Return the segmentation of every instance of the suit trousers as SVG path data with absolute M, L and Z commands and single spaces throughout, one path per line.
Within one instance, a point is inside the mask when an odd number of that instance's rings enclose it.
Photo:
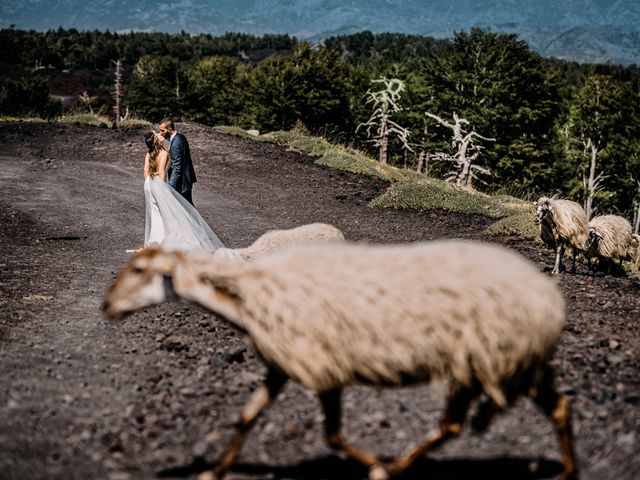
M 181 192 L 181 194 L 193 207 L 192 193 L 192 190 L 191 189 L 183 192 Z

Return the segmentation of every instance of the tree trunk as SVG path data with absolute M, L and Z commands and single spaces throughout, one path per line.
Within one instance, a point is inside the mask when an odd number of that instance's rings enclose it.
M 637 194 L 637 202 L 635 215 L 634 228 L 634 232 L 635 234 L 639 234 L 640 230 L 640 181 L 637 181 L 637 185 L 638 189 Z
M 592 217 L 593 213 L 593 199 L 595 192 L 597 188 L 598 179 L 596 177 L 596 164 L 598 149 L 590 139 L 588 142 L 588 147 L 590 147 L 590 165 L 589 176 L 587 186 L 587 197 L 585 203 L 585 212 L 589 221 Z
M 115 104 L 114 108 L 115 112 L 115 123 L 116 127 L 120 127 L 120 103 L 122 94 L 121 91 L 122 76 L 121 73 L 121 61 L 120 59 L 115 62 L 115 89 L 114 96 Z
M 424 151 L 419 154 L 418 158 L 418 162 L 416 170 L 417 173 L 422 173 L 426 174 L 427 173 L 428 165 L 430 154 Z
M 387 164 L 388 146 L 388 126 L 387 121 L 388 115 L 384 114 L 381 119 L 380 134 L 380 143 L 379 162 L 382 164 Z
M 466 138 L 458 141 L 458 150 L 457 155 L 459 163 L 462 167 L 457 179 L 457 184 L 460 186 L 467 187 L 471 182 L 471 159 L 466 156 L 467 151 L 469 142 Z

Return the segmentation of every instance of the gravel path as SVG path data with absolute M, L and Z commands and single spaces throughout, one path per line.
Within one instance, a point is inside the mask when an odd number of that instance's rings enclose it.
M 237 413 L 265 371 L 244 339 L 221 319 L 199 308 L 176 304 L 150 308 L 118 323 L 102 319 L 99 309 L 103 293 L 129 255 L 125 250 L 141 246 L 144 233 L 144 200 L 142 192 L 143 128 L 120 131 L 73 125 L 16 123 L 0 123 L 0 243 L 0 379 L 0 479 L 99 479 L 193 478 L 201 466 L 214 461 L 231 435 Z M 481 217 L 442 213 L 371 209 L 366 203 L 386 189 L 385 182 L 315 166 L 313 160 L 280 147 L 224 135 L 199 125 L 179 125 L 189 139 L 199 180 L 194 189 L 194 203 L 227 247 L 246 246 L 266 230 L 319 221 L 338 225 L 349 239 L 384 243 L 455 237 L 480 239 L 488 221 Z M 577 275 L 565 274 L 558 279 L 568 301 L 568 323 L 554 364 L 561 390 L 573 400 L 575 429 L 582 479 L 640 479 L 639 437 L 640 433 L 640 281 L 608 276 L 591 277 L 581 270 Z M 551 425 L 529 402 L 521 401 L 479 437 L 467 433 L 417 463 L 403 478 L 551 478 L 560 471 L 559 454 Z M 323 443 L 319 403 L 311 393 L 294 384 L 287 386 L 272 408 L 260 419 L 229 479 L 366 479 L 364 469 L 333 454 Z M 357 446 L 391 456 L 405 450 L 437 423 L 443 403 L 444 385 L 385 390 L 354 386 L 345 393 L 345 433 Z M 552 263 L 551 253 L 532 243 L 510 238 L 494 239 L 524 254 L 544 268 Z

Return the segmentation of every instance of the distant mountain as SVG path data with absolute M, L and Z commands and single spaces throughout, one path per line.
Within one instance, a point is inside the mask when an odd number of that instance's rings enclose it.
M 11 25 L 21 29 L 47 30 L 59 26 L 84 30 L 190 32 L 217 35 L 232 31 L 261 35 L 267 33 L 288 33 L 302 39 L 318 41 L 328 36 L 353 33 L 364 30 L 420 34 L 441 38 L 451 37 L 454 31 L 467 30 L 475 26 L 491 28 L 495 32 L 515 32 L 541 55 L 592 63 L 640 64 L 640 0 L 630 0 L 463 0 L 177 0 L 173 3 L 162 0 L 100 0 L 1 0 L 0 5 L 0 27 L 7 28 Z

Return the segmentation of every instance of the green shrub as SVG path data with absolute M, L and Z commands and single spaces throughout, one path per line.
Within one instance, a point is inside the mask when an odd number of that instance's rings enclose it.
M 19 72 L 16 78 L 10 79 L 4 78 L 0 79 L 0 115 L 15 117 L 33 117 L 52 118 L 59 114 L 61 110 L 61 105 L 59 101 L 53 100 L 50 96 L 46 79 L 30 75 L 19 76 Z

